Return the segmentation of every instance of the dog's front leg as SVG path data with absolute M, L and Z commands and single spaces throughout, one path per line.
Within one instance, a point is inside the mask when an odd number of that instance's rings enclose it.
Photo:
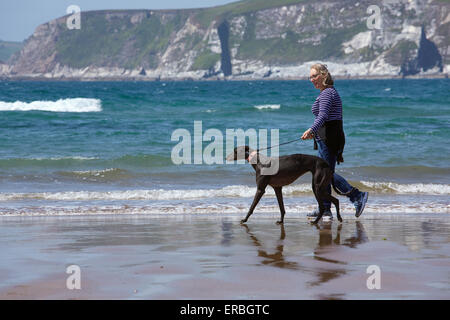
M 283 224 L 284 222 L 285 210 L 283 200 L 282 191 L 282 187 L 274 187 L 275 192 L 279 206 L 280 209 L 281 219 L 275 223 L 279 224 Z
M 246 216 L 242 221 L 241 219 L 241 223 L 246 223 L 248 219 L 252 214 L 256 206 L 265 192 L 265 189 L 260 189 L 258 188 L 257 190 L 252 204 L 247 215 Z

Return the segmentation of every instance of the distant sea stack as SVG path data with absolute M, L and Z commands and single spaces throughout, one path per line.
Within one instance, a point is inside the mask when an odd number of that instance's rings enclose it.
M 417 55 L 414 59 L 410 61 L 406 61 L 402 66 L 401 70 L 401 74 L 405 76 L 411 75 L 415 75 L 421 73 L 432 71 L 432 73 L 443 72 L 442 57 L 438 49 L 434 43 L 426 38 L 425 29 L 426 28 L 422 28 L 421 37 L 419 44 L 419 47 L 417 51 Z
M 450 2 L 439 0 L 361 1 L 258 0 L 246 0 L 212 8 L 169 10 L 113 10 L 81 12 L 81 28 L 69 30 L 67 26 L 68 15 L 39 26 L 25 42 L 23 48 L 5 63 L 0 64 L 0 74 L 1 78 L 96 79 L 135 79 L 150 80 L 181 79 L 294 79 L 307 77 L 311 63 L 319 61 L 326 63 L 335 76 L 359 77 L 444 76 L 450 71 Z M 374 16 L 368 8 L 375 5 L 379 8 L 379 16 Z M 380 25 L 374 28 L 367 22 L 372 19 L 380 19 Z

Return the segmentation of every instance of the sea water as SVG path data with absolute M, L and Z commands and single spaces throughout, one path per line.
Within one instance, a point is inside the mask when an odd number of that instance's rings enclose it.
M 194 121 L 202 122 L 202 133 L 209 129 L 216 129 L 224 136 L 222 159 L 226 157 L 225 139 L 227 130 L 267 130 L 270 139 L 271 130 L 278 130 L 280 143 L 299 138 L 315 121 L 310 109 L 319 92 L 307 81 L 103 82 L 20 82 L 2 81 L 0 85 L 0 215 L 149 214 L 242 214 L 247 211 L 256 190 L 254 169 L 248 164 L 207 163 L 174 165 L 171 152 L 180 141 L 171 138 L 176 129 L 183 129 L 189 132 L 194 147 Z M 335 86 L 342 98 L 346 143 L 343 162 L 336 170 L 357 188 L 371 193 L 364 215 L 428 214 L 439 215 L 450 213 L 450 79 L 398 79 L 394 80 L 337 80 Z M 307 174 L 292 185 L 284 188 L 286 211 L 293 217 L 301 217 L 317 206 L 310 187 L 311 175 Z M 290 143 L 279 147 L 279 155 L 298 153 L 318 155 L 310 140 Z M 279 210 L 273 190 L 269 187 L 255 212 L 272 213 Z M 339 197 L 344 214 L 354 214 L 353 205 L 344 197 Z M 213 141 L 203 141 L 203 149 Z

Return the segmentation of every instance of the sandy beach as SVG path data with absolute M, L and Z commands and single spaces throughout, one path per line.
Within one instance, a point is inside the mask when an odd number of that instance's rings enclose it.
M 251 216 L 248 225 L 239 225 L 240 215 L 125 215 L 37 217 L 0 217 L 0 249 L 2 253 L 0 264 L 0 299 L 268 299 L 274 300 L 307 299 L 450 299 L 450 293 L 450 218 L 443 214 L 413 215 L 399 215 L 398 219 L 368 216 L 357 220 L 350 215 L 344 215 L 344 222 L 322 222 L 317 226 L 311 226 L 304 216 L 287 216 L 284 227 L 274 224 L 278 213 Z M 80 271 L 79 278 L 81 288 L 69 290 L 66 283 L 71 274 L 66 273 L 68 266 L 77 265 Z M 372 274 L 367 272 L 368 266 L 377 266 L 380 271 L 380 289 L 369 289 L 367 283 Z

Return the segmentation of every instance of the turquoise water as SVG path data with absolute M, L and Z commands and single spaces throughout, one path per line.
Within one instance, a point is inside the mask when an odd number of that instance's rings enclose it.
M 298 138 L 313 122 L 311 106 L 319 92 L 307 81 L 187 82 L 0 82 L 0 212 L 10 213 L 19 208 L 41 208 L 60 205 L 66 208 L 68 203 L 77 208 L 89 207 L 95 201 L 111 204 L 124 203 L 144 207 L 155 204 L 178 208 L 192 208 L 195 203 L 186 201 L 204 201 L 197 205 L 202 208 L 218 202 L 217 198 L 225 197 L 224 204 L 235 206 L 238 201 L 245 207 L 253 195 L 254 173 L 249 165 L 204 164 L 174 165 L 170 154 L 179 141 L 171 141 L 171 135 L 177 129 L 186 129 L 194 136 L 194 121 L 202 121 L 203 134 L 207 129 L 218 129 L 225 137 L 227 129 L 279 129 L 279 143 Z M 450 192 L 450 146 L 447 141 L 450 134 L 450 82 L 447 78 L 421 80 L 337 80 L 336 87 L 342 98 L 344 107 L 344 128 L 347 139 L 344 155 L 345 161 L 337 170 L 358 186 L 382 195 L 433 196 L 445 212 L 449 212 L 448 196 Z M 311 141 L 300 141 L 280 147 L 280 154 L 300 153 L 315 154 Z M 301 180 L 289 195 L 310 198 L 308 185 L 309 177 Z M 173 191 L 171 196 L 161 189 Z

